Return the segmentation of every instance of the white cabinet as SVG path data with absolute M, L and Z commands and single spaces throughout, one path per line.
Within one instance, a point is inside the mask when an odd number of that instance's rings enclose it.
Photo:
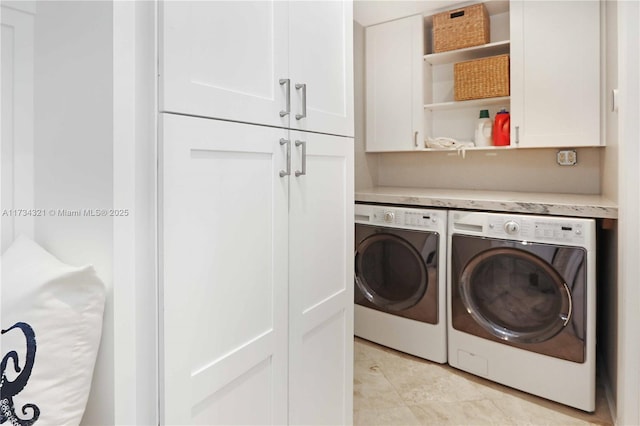
M 352 256 L 353 238 L 353 139 L 217 120 L 163 114 L 161 154 L 161 319 L 163 326 L 161 349 L 161 417 L 166 424 L 222 424 L 351 423 L 353 342 Z
M 160 25 L 160 111 L 282 126 L 288 125 L 288 116 L 280 116 L 279 111 L 286 109 L 285 87 L 278 82 L 288 76 L 287 24 L 288 20 L 288 8 L 285 2 L 253 2 L 165 1 L 160 3 L 159 13 Z
M 160 14 L 160 111 L 170 112 L 342 135 L 353 136 L 353 113 L 352 2 L 219 1 L 211 2 L 193 1 L 167 1 L 161 3 Z
M 370 152 L 399 151 L 410 151 L 423 148 L 423 87 L 424 23 L 421 14 L 372 26 L 366 28 L 366 150 Z
M 287 131 L 278 129 L 165 114 L 162 118 L 160 217 L 161 301 L 161 424 L 285 424 L 287 417 L 287 365 L 288 338 L 287 251 L 287 208 L 288 180 L 279 177 L 279 171 L 285 163 L 284 147 L 278 143 Z
M 369 152 L 424 150 L 426 138 L 446 137 L 464 141 L 473 141 L 475 124 L 481 109 L 488 109 L 492 119 L 502 107 L 511 113 L 511 148 L 601 146 L 600 115 L 601 84 L 600 79 L 601 56 L 600 1 L 534 1 L 512 0 L 486 2 L 491 27 L 490 44 L 440 53 L 431 53 L 430 36 L 432 29 L 431 17 L 413 16 L 368 27 L 366 31 L 366 147 Z M 454 63 L 501 54 L 510 54 L 510 96 L 454 102 Z M 417 62 L 418 52 L 423 50 L 427 53 Z M 414 27 L 419 21 L 425 28 Z M 421 106 L 415 99 L 425 100 Z
M 353 139 L 291 131 L 291 141 L 301 140 L 306 143 L 306 175 L 296 176 L 295 170 L 301 170 L 301 151 L 295 153 L 290 190 L 289 238 L 290 352 L 290 373 L 289 380 L 290 410 L 289 423 L 294 424 L 352 425 L 353 371 L 353 251 L 354 244 L 353 213 Z
M 161 2 L 159 30 L 161 134 L 159 179 L 161 308 L 160 347 L 160 417 L 165 424 L 348 424 L 352 423 L 353 301 L 353 140 L 353 136 L 352 2 L 258 2 Z
M 315 1 L 289 1 L 289 73 L 291 81 L 291 104 L 290 127 L 301 130 L 349 136 L 354 136 L 353 67 L 353 6 L 351 1 L 334 1 L 319 0 Z
M 511 2 L 511 93 L 512 97 L 511 126 L 511 139 L 518 147 L 572 147 L 601 145 L 600 126 L 600 3 L 596 1 L 548 1 L 538 2 L 517 0 Z

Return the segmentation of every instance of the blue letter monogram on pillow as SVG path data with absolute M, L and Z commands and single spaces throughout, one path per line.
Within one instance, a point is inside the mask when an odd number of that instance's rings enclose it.
M 21 330 L 26 340 L 26 354 L 24 367 L 20 368 L 20 361 L 17 352 L 13 350 L 9 351 L 3 358 L 0 364 L 1 373 L 0 392 L 0 424 L 9 421 L 11 425 L 28 426 L 33 425 L 39 417 L 40 411 L 38 407 L 34 404 L 29 403 L 24 405 L 21 410 L 23 416 L 27 416 L 29 409 L 32 415 L 30 419 L 23 420 L 16 415 L 14 404 L 13 397 L 22 391 L 26 386 L 32 371 L 35 362 L 36 346 L 35 334 L 32 328 L 29 324 L 22 322 L 18 322 L 11 327 L 0 332 L 3 334 L 15 329 Z M 12 382 L 7 376 L 7 367 L 10 360 L 15 373 L 19 373 Z

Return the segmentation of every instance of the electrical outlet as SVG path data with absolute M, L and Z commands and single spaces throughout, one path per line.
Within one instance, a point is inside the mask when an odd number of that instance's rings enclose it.
M 577 164 L 577 152 L 574 150 L 562 150 L 557 152 L 557 163 L 562 166 L 569 166 Z

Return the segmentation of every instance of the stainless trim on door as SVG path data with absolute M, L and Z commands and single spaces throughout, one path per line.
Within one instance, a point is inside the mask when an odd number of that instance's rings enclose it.
M 568 312 L 565 318 L 561 313 L 560 317 L 564 320 L 564 326 L 568 326 L 567 325 L 571 319 L 573 308 L 571 292 L 566 282 L 562 282 L 565 290 L 566 291 L 569 304 L 568 308 Z
M 295 84 L 296 91 L 302 89 L 302 114 L 296 114 L 295 119 L 299 120 L 306 117 L 307 116 L 306 107 L 307 100 L 307 95 L 306 84 Z
M 302 175 L 306 175 L 306 141 L 295 140 L 295 146 L 298 147 L 298 146 L 302 146 L 301 160 L 301 170 L 296 170 L 295 172 L 295 176 L 298 177 Z
M 285 110 L 281 110 L 279 114 L 281 116 L 279 117 L 284 117 L 290 114 L 291 109 L 290 98 L 290 79 L 280 79 L 279 82 L 280 85 L 286 85 L 285 97 L 286 99 L 286 108 Z
M 290 140 L 285 139 L 281 138 L 279 142 L 281 146 L 286 144 L 287 145 L 286 152 L 286 169 L 279 172 L 279 177 L 283 177 L 287 176 L 291 174 L 291 145 Z

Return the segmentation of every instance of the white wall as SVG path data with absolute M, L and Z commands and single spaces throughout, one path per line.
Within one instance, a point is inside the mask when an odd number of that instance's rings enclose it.
M 606 144 L 601 156 L 601 170 L 602 180 L 601 193 L 614 202 L 618 202 L 618 178 L 617 174 L 618 168 L 619 145 L 618 138 L 618 112 L 613 110 L 613 90 L 618 88 L 618 26 L 617 17 L 618 1 L 606 1 L 604 5 L 604 14 L 605 36 L 603 41 L 604 61 L 603 65 L 604 89 L 601 100 L 603 119 L 604 137 Z
M 577 150 L 579 163 L 574 166 L 559 166 L 556 161 L 556 149 L 523 149 L 503 151 L 469 151 L 463 159 L 455 153 L 437 152 L 388 153 L 379 154 L 378 177 L 378 185 L 452 189 L 469 189 L 588 194 L 600 194 L 600 148 L 585 148 Z
M 38 1 L 35 22 L 35 136 L 34 140 L 35 202 L 38 208 L 57 209 L 113 208 L 113 155 L 112 6 L 111 2 L 53 1 Z M 60 217 L 48 216 L 35 222 L 35 239 L 64 262 L 75 265 L 93 264 L 108 289 L 101 346 L 88 407 L 83 422 L 87 424 L 113 424 L 114 386 L 113 349 L 113 301 L 112 284 L 113 222 L 110 217 Z
M 114 202 L 116 206 L 128 208 L 131 215 L 114 220 L 114 278 L 115 332 L 114 336 L 115 398 L 114 416 L 115 424 L 158 425 L 157 360 L 157 327 L 156 245 L 156 119 L 157 115 L 156 96 L 156 50 L 155 1 L 114 2 L 114 47 L 113 70 L 114 92 L 113 98 L 114 124 L 113 152 L 114 156 Z
M 604 377 L 608 399 L 615 419 L 617 394 L 618 346 L 619 342 L 618 329 L 618 299 L 619 291 L 618 268 L 618 222 L 608 224 L 607 229 L 603 229 L 598 237 L 598 254 L 600 265 L 598 284 L 598 313 L 599 327 L 598 331 L 599 365 L 602 377 Z M 613 110 L 612 90 L 618 88 L 618 42 L 617 1 L 606 1 L 604 5 L 604 24 L 605 28 L 603 44 L 605 60 L 603 64 L 604 88 L 602 97 L 605 146 L 601 156 L 601 194 L 614 202 L 618 202 L 618 176 L 620 148 L 618 138 L 618 112 Z
M 618 305 L 618 334 L 616 408 L 616 423 L 623 425 L 640 425 L 640 339 L 638 339 L 638 325 L 640 321 L 640 289 L 637 283 L 640 272 L 640 219 L 638 213 L 640 209 L 640 148 L 638 142 L 638 135 L 640 131 L 640 47 L 638 43 L 640 32 L 638 25 L 640 18 L 640 3 L 633 1 L 618 1 L 618 21 L 619 57 L 618 80 L 621 96 L 619 115 L 619 182 L 618 186 L 619 222 L 618 271 L 619 282 Z
M 157 333 L 155 184 L 156 80 L 156 60 L 155 2 L 65 1 L 16 2 L 3 0 L 2 5 L 2 78 L 3 133 L 2 138 L 2 207 L 78 210 L 108 208 L 128 209 L 128 217 L 48 216 L 29 223 L 3 222 L 3 245 L 11 240 L 17 231 L 29 234 L 60 259 L 71 264 L 93 264 L 108 289 L 102 338 L 91 390 L 83 424 L 157 424 Z
M 2 1 L 1 17 L 2 21 L 1 34 L 1 104 L 1 152 L 2 168 L 1 202 L 2 209 L 34 209 L 33 157 L 34 83 L 33 77 L 34 57 L 34 22 L 35 8 L 33 2 Z M 2 234 L 1 243 L 3 252 L 18 235 L 23 234 L 33 237 L 33 217 L 5 215 L 1 219 L 1 228 Z
M 354 21 L 354 90 L 355 103 L 354 108 L 355 132 L 354 146 L 355 152 L 355 188 L 369 188 L 377 185 L 377 176 L 378 154 L 366 154 L 365 149 L 365 80 L 363 77 L 365 66 L 365 34 L 364 27 Z

